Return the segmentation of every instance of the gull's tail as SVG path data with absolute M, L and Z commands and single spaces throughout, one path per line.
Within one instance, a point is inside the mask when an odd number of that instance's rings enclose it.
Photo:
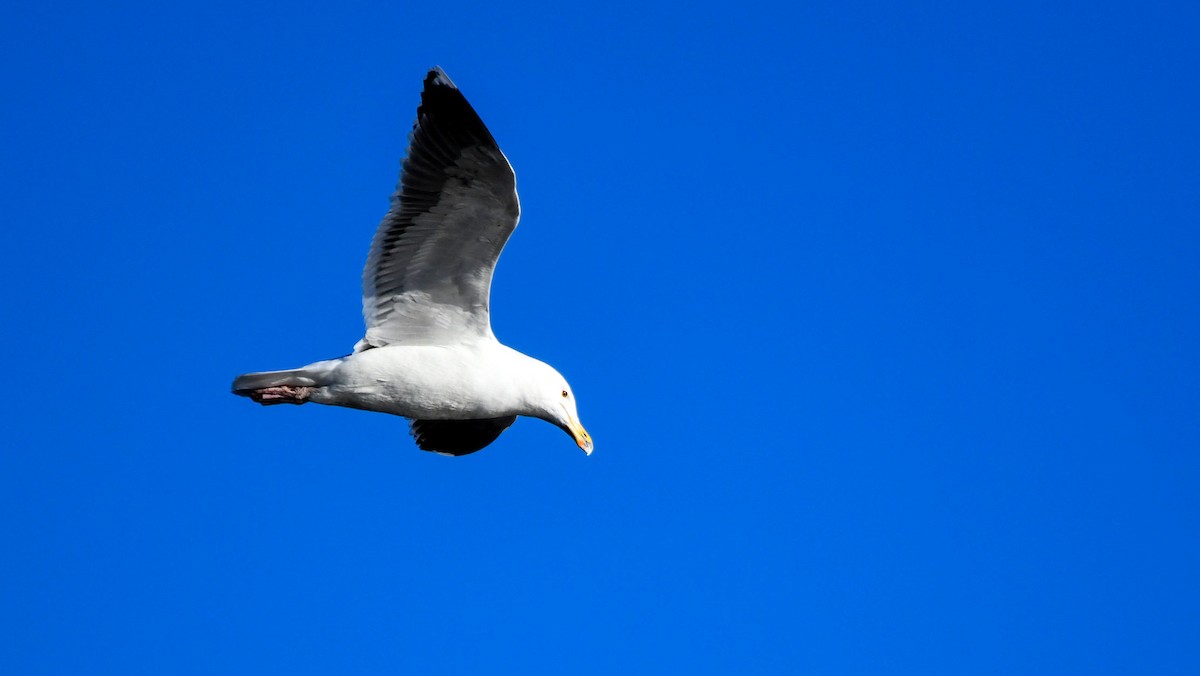
M 306 402 L 314 389 L 325 385 L 330 374 L 341 360 L 330 360 L 316 363 L 297 369 L 249 373 L 238 376 L 233 382 L 231 390 L 234 394 L 248 397 L 261 404 L 268 405 L 286 403 L 301 404 Z

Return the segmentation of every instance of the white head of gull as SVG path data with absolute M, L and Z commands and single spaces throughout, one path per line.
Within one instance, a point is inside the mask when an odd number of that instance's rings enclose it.
M 520 212 L 513 169 L 478 115 L 443 71 L 437 67 L 427 74 L 396 194 L 373 239 L 363 274 L 363 310 L 367 332 L 348 356 L 290 370 L 250 373 L 235 378 L 232 391 L 264 405 L 316 403 L 394 414 L 411 419 L 411 432 L 420 449 L 456 456 L 472 453 L 490 444 L 521 415 L 539 418 L 561 427 L 589 455 L 594 445 L 578 417 L 575 395 L 563 377 L 552 367 L 499 343 L 491 329 L 489 307 L 490 286 L 497 258 L 516 226 Z

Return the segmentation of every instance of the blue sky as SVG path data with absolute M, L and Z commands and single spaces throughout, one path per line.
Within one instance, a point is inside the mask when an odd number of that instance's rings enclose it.
M 20 674 L 125 673 L 1196 673 L 1200 668 L 1200 498 L 1200 234 L 1199 13 L 1191 3 L 1002 3 L 720 5 L 404 4 L 105 3 L 94 7 L 21 2 L 8 5 L 0 30 L 3 205 L 4 449 L 0 454 L 0 668 Z M 358 277 L 374 227 L 386 209 L 427 67 L 442 65 L 481 114 L 516 168 L 525 213 L 495 276 L 492 322 L 502 341 L 554 364 L 571 380 L 597 451 L 588 459 L 554 426 L 523 419 L 483 453 L 455 460 L 416 451 L 401 418 L 314 406 L 263 409 L 227 393 L 233 375 L 344 355 L 361 335 Z

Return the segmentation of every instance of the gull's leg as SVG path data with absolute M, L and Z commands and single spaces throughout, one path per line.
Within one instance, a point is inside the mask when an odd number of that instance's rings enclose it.
M 307 386 L 298 386 L 283 385 L 256 389 L 244 393 L 254 401 L 264 405 L 285 404 L 302 404 L 306 402 L 311 394 L 316 388 Z

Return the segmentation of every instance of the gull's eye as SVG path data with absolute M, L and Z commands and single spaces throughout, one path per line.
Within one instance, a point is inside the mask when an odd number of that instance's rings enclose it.
M 567 391 L 563 389 L 562 393 L 561 393 L 563 398 L 567 398 L 569 395 Z

